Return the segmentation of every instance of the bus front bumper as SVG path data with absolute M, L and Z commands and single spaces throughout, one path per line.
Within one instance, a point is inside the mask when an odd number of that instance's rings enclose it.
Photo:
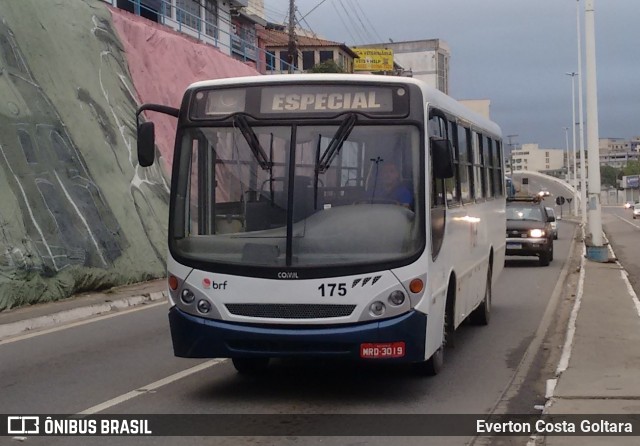
M 174 353 L 177 357 L 202 358 L 212 358 L 257 357 L 361 359 L 361 346 L 368 343 L 375 344 L 404 342 L 405 346 L 403 357 L 385 358 L 382 361 L 405 362 L 416 362 L 425 360 L 425 342 L 427 315 L 413 311 L 397 317 L 380 321 L 345 325 L 319 326 L 296 326 L 291 328 L 232 323 L 218 320 L 211 320 L 187 314 L 174 306 L 169 310 L 169 317 Z M 378 362 L 382 359 L 371 359 Z

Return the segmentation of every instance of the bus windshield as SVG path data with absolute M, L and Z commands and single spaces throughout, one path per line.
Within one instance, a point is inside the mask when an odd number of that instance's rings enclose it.
M 231 265 L 269 267 L 313 267 L 394 262 L 414 255 L 424 248 L 423 211 L 419 204 L 424 185 L 420 186 L 421 142 L 419 127 L 412 125 L 358 123 L 354 114 L 347 114 L 331 125 L 314 125 L 308 121 L 284 125 L 235 119 L 209 126 L 182 128 L 179 148 L 175 203 L 171 210 L 172 230 L 170 243 L 175 253 L 188 260 Z

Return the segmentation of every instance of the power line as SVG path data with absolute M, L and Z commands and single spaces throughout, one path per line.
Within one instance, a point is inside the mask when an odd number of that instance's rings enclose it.
M 369 19 L 366 13 L 362 8 L 359 1 L 357 0 L 353 0 L 356 5 L 361 11 L 365 19 L 375 34 L 378 42 L 383 42 L 383 38 L 381 37 L 377 31 L 377 29 L 372 23 Z
M 319 3 L 309 11 L 303 16 L 302 16 L 300 20 L 302 20 L 305 18 L 320 6 L 328 0 L 321 0 L 320 3 Z
M 347 32 L 351 38 L 353 43 L 356 43 L 356 40 L 351 32 L 351 27 L 346 24 L 342 15 L 338 9 L 335 3 L 336 2 L 331 2 L 332 5 L 336 11 L 338 17 L 344 26 L 344 28 Z
M 351 0 L 344 0 L 351 9 L 360 25 L 363 31 L 363 35 L 365 36 L 365 40 L 370 42 L 374 40 L 368 29 L 364 24 L 360 17 L 360 15 L 353 4 Z
M 349 12 L 344 5 L 345 4 L 341 1 L 343 0 L 338 0 L 338 2 L 344 10 L 345 14 L 350 21 L 353 29 L 356 33 L 360 39 L 360 42 L 364 43 L 366 40 L 360 32 L 357 26 L 353 26 L 354 25 L 354 21 Z

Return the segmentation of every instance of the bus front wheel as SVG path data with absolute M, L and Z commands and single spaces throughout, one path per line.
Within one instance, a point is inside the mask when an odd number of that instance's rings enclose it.
M 266 371 L 268 367 L 269 363 L 269 358 L 232 358 L 232 363 L 236 370 L 239 374 L 252 375 L 256 375 Z

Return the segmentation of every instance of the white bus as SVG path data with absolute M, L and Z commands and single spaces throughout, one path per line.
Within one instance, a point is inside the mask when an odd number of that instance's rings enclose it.
M 228 357 L 240 373 L 257 373 L 266 368 L 271 358 L 337 358 L 384 362 L 409 362 L 426 375 L 440 372 L 445 345 L 452 342 L 455 329 L 467 318 L 479 324 L 489 323 L 492 285 L 503 268 L 505 248 L 505 194 L 501 133 L 498 126 L 424 83 L 410 78 L 363 75 L 328 75 L 313 74 L 246 77 L 199 82 L 187 87 L 180 108 L 144 103 L 137 111 L 139 163 L 146 167 L 154 162 L 154 123 L 141 121 L 140 113 L 146 110 L 174 115 L 178 121 L 172 168 L 167 264 L 170 301 L 169 320 L 175 356 L 197 358 Z

